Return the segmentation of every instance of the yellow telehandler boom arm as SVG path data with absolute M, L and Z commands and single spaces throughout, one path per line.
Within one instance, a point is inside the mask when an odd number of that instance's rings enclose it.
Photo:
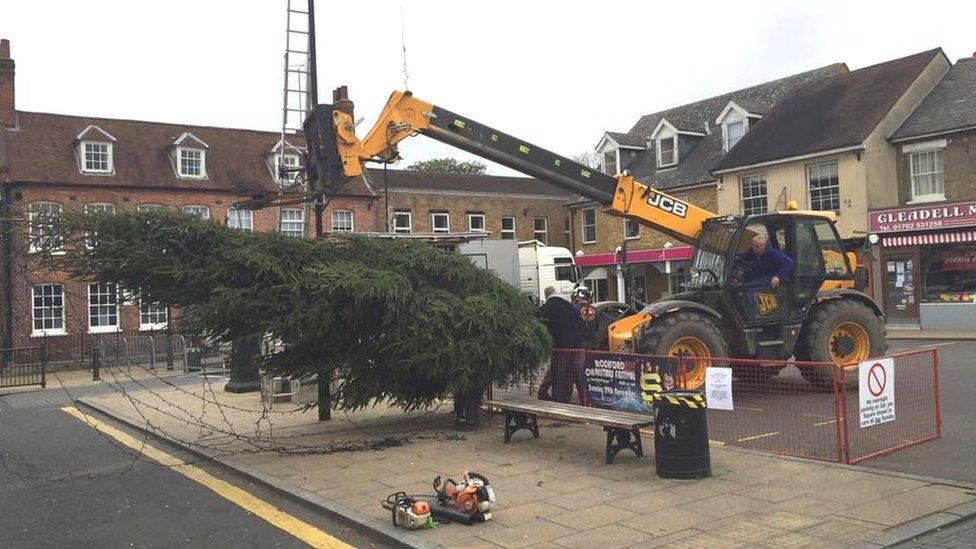
M 356 134 L 352 106 L 342 86 L 334 94 L 334 104 L 317 105 L 304 124 L 309 148 L 308 170 L 310 183 L 321 188 L 340 184 L 363 173 L 365 162 L 391 163 L 399 158 L 397 143 L 415 134 L 422 134 L 573 192 L 603 205 L 607 212 L 642 222 L 685 243 L 694 243 L 704 221 L 717 215 L 636 181 L 630 174 L 609 175 L 414 97 L 410 92 L 393 92 L 374 126 L 361 140 Z

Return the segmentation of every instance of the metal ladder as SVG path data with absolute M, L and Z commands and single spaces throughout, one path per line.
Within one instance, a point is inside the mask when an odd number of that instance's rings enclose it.
M 310 39 L 309 12 L 305 9 L 294 9 L 293 4 L 303 4 L 303 0 L 287 0 L 286 39 L 284 59 L 284 76 L 281 139 L 279 154 L 285 155 L 288 134 L 297 134 L 302 132 L 302 124 L 312 101 L 309 86 L 310 64 Z M 283 188 L 292 182 L 283 173 L 275 173 L 279 183 Z

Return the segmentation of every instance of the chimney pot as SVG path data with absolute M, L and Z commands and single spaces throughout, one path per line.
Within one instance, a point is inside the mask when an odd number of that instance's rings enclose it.
M 0 59 L 10 59 L 10 43 L 9 39 L 0 39 Z

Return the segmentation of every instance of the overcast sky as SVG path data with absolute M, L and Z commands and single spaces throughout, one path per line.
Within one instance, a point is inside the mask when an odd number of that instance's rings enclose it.
M 626 131 L 644 114 L 836 62 L 845 62 L 853 69 L 940 46 L 953 61 L 976 51 L 976 2 L 775 1 L 771 2 L 529 1 L 321 1 L 317 2 L 320 100 L 327 101 L 334 86 L 348 84 L 365 132 L 392 90 L 402 88 L 401 8 L 403 12 L 410 88 L 419 97 L 568 156 L 592 149 L 605 130 Z M 23 110 L 274 130 L 279 130 L 286 0 L 169 0 L 162 2 L 123 0 L 49 1 L 0 0 L 0 37 L 10 38 L 17 67 L 17 108 Z M 435 156 L 468 156 L 421 137 L 400 147 L 407 163 Z

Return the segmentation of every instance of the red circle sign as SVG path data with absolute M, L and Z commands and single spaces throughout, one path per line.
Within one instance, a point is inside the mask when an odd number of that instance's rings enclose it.
M 881 363 L 875 363 L 870 367 L 867 378 L 869 391 L 873 397 L 878 397 L 884 392 L 887 381 L 887 371 Z

